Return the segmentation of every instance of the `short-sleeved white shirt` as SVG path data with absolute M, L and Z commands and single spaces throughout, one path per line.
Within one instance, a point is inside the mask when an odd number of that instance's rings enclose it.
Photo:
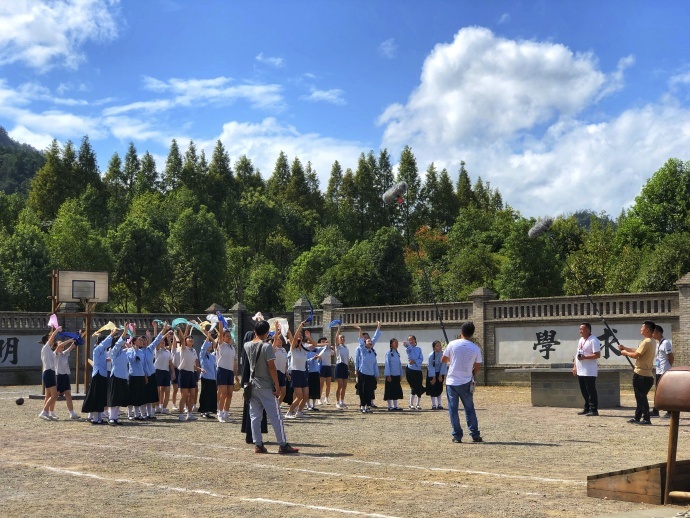
M 671 368 L 670 362 L 667 356 L 673 352 L 671 343 L 668 339 L 664 338 L 657 345 L 655 363 L 656 370 L 656 374 L 662 374 Z
M 473 377 L 473 370 L 475 363 L 482 363 L 482 357 L 480 348 L 474 343 L 465 339 L 458 339 L 450 342 L 444 351 L 443 358 L 449 358 L 449 366 L 445 384 L 454 386 L 463 385 L 470 382 Z
M 581 360 L 577 359 L 577 354 L 590 355 L 600 352 L 601 347 L 598 339 L 593 334 L 586 338 L 580 337 L 576 354 L 576 367 L 578 376 L 597 376 L 598 372 L 598 364 L 597 359 L 591 359 Z
M 48 370 L 56 370 L 56 358 L 55 354 L 50 345 L 47 343 L 41 348 L 41 355 L 43 371 Z

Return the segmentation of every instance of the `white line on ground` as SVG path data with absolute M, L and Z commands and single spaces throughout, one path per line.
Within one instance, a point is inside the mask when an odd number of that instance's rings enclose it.
M 6 461 L 0 461 L 5 464 L 35 468 L 71 476 L 82 477 L 111 482 L 136 484 L 176 492 L 188 492 L 218 498 L 231 499 L 243 502 L 255 502 L 314 510 L 333 512 L 344 514 L 367 516 L 375 518 L 398 518 L 394 516 L 332 507 L 318 506 L 280 500 L 261 498 L 238 497 L 233 495 L 216 493 L 205 490 L 174 486 L 150 483 L 138 480 L 108 477 L 91 473 L 37 464 Z
M 562 484 L 585 485 L 587 481 L 538 477 L 526 475 L 508 474 L 483 471 L 469 470 L 441 467 L 430 467 L 379 462 L 354 459 L 348 459 L 340 457 L 321 456 L 309 458 L 320 460 L 355 463 L 378 466 L 420 470 L 425 471 L 459 473 L 464 474 L 488 476 L 501 478 L 525 480 L 530 480 L 538 482 L 542 482 Z M 188 443 L 191 445 L 236 450 L 244 450 L 239 448 L 200 443 Z M 128 438 L 158 442 L 168 442 L 162 439 L 145 438 L 133 436 L 119 436 L 123 438 Z

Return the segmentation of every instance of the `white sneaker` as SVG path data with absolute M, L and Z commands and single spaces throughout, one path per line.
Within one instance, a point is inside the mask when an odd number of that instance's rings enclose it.
M 169 409 L 167 408 L 162 408 L 160 413 L 163 414 L 169 415 L 171 413 Z
M 195 421 L 199 419 L 193 414 L 188 414 L 187 417 L 187 421 Z
M 72 414 L 71 414 L 70 418 L 76 420 L 81 419 L 81 418 L 78 414 L 74 413 Z
M 194 406 L 193 404 L 192 412 L 196 412 L 198 410 L 198 406 L 195 404 Z
M 318 399 L 316 403 L 318 405 L 322 405 L 322 400 L 320 399 Z
M 327 397 L 326 399 L 325 397 L 324 402 L 326 405 L 330 405 L 329 399 Z
M 297 411 L 294 415 L 296 416 L 294 417 L 301 418 L 305 417 L 303 412 L 299 411 Z
M 54 413 L 49 413 L 49 417 L 53 420 L 59 420 L 59 417 Z
M 178 416 L 178 420 L 181 421 L 186 421 L 186 417 L 185 414 L 181 414 Z
M 348 405 L 347 404 L 343 402 L 342 404 L 341 402 L 341 408 L 347 409 L 348 407 Z
M 295 414 L 288 411 L 285 415 L 284 417 L 287 419 L 295 419 L 296 417 L 296 415 Z
M 39 415 L 38 414 L 39 418 L 50 421 L 51 420 L 52 420 L 48 414 L 42 411 Z
M 224 416 L 220 415 L 218 415 L 217 418 L 218 422 L 224 423 L 225 421 L 226 423 Z
M 338 409 L 342 408 L 340 403 L 338 401 L 336 404 L 336 408 Z
M 172 408 L 174 411 L 178 411 L 179 409 L 179 408 L 175 403 L 174 405 L 173 403 Z
M 161 408 L 160 407 L 156 407 L 154 411 L 154 414 L 161 414 L 162 412 Z

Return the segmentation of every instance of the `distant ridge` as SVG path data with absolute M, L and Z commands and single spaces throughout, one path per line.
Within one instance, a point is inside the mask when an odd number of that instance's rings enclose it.
M 6 194 L 19 193 L 27 193 L 30 187 L 31 180 L 39 169 L 44 165 L 46 161 L 45 154 L 28 144 L 21 143 L 16 141 L 10 137 L 4 127 L 0 126 L 0 191 Z
M 40 151 L 28 144 L 18 142 L 12 139 L 9 135 L 4 127 L 0 126 L 0 147 L 15 149 L 23 149 L 29 151 L 33 151 L 43 153 Z

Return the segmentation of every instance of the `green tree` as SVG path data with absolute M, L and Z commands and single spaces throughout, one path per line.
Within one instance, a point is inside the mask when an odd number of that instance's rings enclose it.
M 183 210 L 176 221 L 172 224 L 167 244 L 172 267 L 170 308 L 177 311 L 202 311 L 212 301 L 220 300 L 226 284 L 226 249 L 225 238 L 213 214 L 211 214 L 203 204 L 197 213 L 190 208 Z
M 528 231 L 535 224 L 535 219 L 529 220 L 521 219 L 515 223 L 511 232 L 505 241 L 502 253 L 506 259 L 501 265 L 500 272 L 496 279 L 495 286 L 502 299 L 554 296 L 562 294 L 562 281 L 561 272 L 562 264 L 556 255 L 552 241 L 546 234 L 534 239 L 529 238 Z
M 147 150 L 141 160 L 139 169 L 134 180 L 134 196 L 156 191 L 159 187 L 159 179 L 155 159 Z
M 457 196 L 460 208 L 465 208 L 477 203 L 474 191 L 473 192 L 469 175 L 465 167 L 465 162 L 461 160 L 461 164 L 459 172 L 459 176 L 456 189 Z
M 424 213 L 420 198 L 421 182 L 418 173 L 417 163 L 410 147 L 406 145 L 401 153 L 396 182 L 405 181 L 408 187 L 407 193 L 405 197 L 405 202 L 401 211 L 405 219 L 401 223 L 399 228 L 404 228 L 404 234 L 409 238 L 407 226 L 409 226 L 409 231 L 413 236 L 423 222 Z
M 607 282 L 607 276 L 609 268 L 610 244 L 614 239 L 614 228 L 610 222 L 602 223 L 600 219 L 592 217 L 590 231 L 584 236 L 582 246 L 577 250 L 569 255 L 567 260 L 569 267 L 565 272 L 565 278 L 564 289 L 567 294 L 587 294 L 604 293 Z
M 284 201 L 287 197 L 286 191 L 291 179 L 291 171 L 287 155 L 281 150 L 276 162 L 273 173 L 266 183 L 266 186 L 269 197 L 274 200 Z
M 690 232 L 675 232 L 664 236 L 651 254 L 648 250 L 642 254 L 642 263 L 637 276 L 632 286 L 633 291 L 673 291 L 677 290 L 675 283 L 690 270 Z
M 69 187 L 63 180 L 66 176 L 61 157 L 61 150 L 56 140 L 53 140 L 51 145 L 45 152 L 46 164 L 38 170 L 31 183 L 27 204 L 31 211 L 36 214 L 41 221 L 49 221 L 54 218 L 61 204 L 67 196 Z
M 252 266 L 250 271 L 248 284 L 245 290 L 245 305 L 253 311 L 256 310 L 264 312 L 276 312 L 282 310 L 284 305 L 281 293 L 284 277 L 282 272 L 272 263 L 257 258 Z
M 124 166 L 122 170 L 122 176 L 124 192 L 127 202 L 131 202 L 135 193 L 135 183 L 138 176 L 140 175 L 141 165 L 134 143 L 130 141 L 126 155 L 125 154 Z
M 171 146 L 166 161 L 162 183 L 163 190 L 167 191 L 176 189 L 182 181 L 182 175 L 183 161 L 178 144 L 175 139 L 172 139 Z

